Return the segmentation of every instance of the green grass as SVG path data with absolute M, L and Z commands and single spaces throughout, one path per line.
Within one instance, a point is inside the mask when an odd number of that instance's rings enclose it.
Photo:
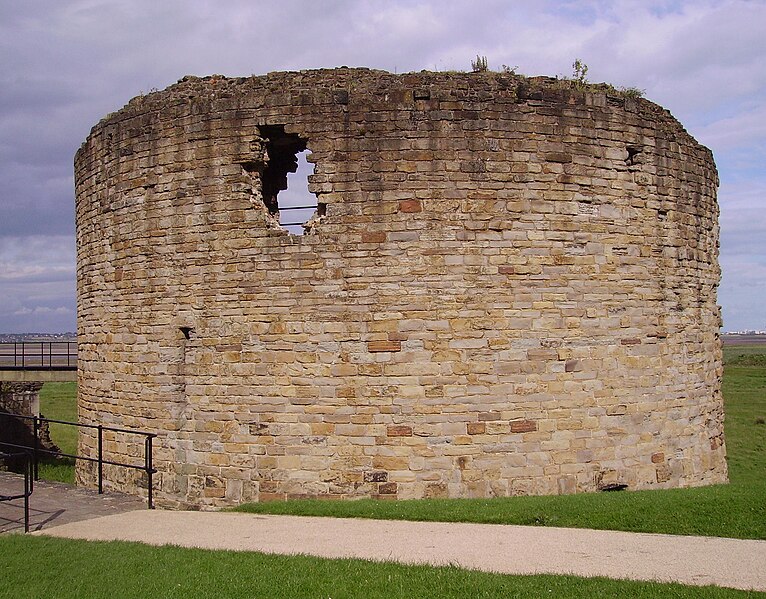
M 732 485 L 746 485 L 760 490 L 761 503 L 766 505 L 766 417 L 766 363 L 759 366 L 759 362 L 766 359 L 766 345 L 758 346 L 735 346 L 724 350 L 725 372 L 723 380 L 723 390 L 726 406 L 725 430 L 730 478 Z
M 744 354 L 733 357 L 728 364 L 736 366 L 758 366 L 762 367 L 766 366 L 766 355 L 762 354 Z
M 485 500 L 467 499 L 420 500 L 389 502 L 370 500 L 347 501 L 301 500 L 248 504 L 238 507 L 238 512 L 431 521 L 451 521 L 552 526 L 759 539 L 766 539 L 766 392 L 766 367 L 759 364 L 766 355 L 766 345 L 725 347 L 725 374 L 723 384 L 726 412 L 725 424 L 730 480 L 730 484 L 686 489 L 587 494 L 563 496 L 502 498 Z
M 44 384 L 40 394 L 40 410 L 42 415 L 47 418 L 72 422 L 77 422 L 77 387 L 75 382 L 49 382 Z M 39 475 L 42 480 L 56 481 L 74 484 L 74 460 L 70 458 L 56 458 L 48 457 L 40 461 L 39 468 Z M 50 428 L 51 438 L 64 453 L 75 454 L 77 450 L 77 427 L 51 423 Z
M 710 587 L 692 587 L 680 585 L 547 575 L 515 576 L 468 571 L 453 567 L 410 566 L 391 563 L 377 563 L 354 559 L 334 560 L 302 556 L 279 556 L 255 553 L 160 547 L 120 542 L 90 542 L 17 535 L 0 536 L 0 597 L 18 599 L 53 597 L 60 599 L 105 598 L 113 599 L 143 597 L 196 599 L 201 598 L 329 598 L 362 597 L 367 598 L 537 597 L 702 598 L 761 597 L 765 594 Z
M 742 357 L 749 356 L 759 356 L 766 357 L 766 344 L 753 344 L 751 345 L 724 345 L 723 352 L 724 364 L 730 364 L 739 362 Z

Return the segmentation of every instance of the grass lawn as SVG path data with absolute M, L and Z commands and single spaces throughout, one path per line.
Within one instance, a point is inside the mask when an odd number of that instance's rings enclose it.
M 40 406 L 41 414 L 47 418 L 72 422 L 77 422 L 77 410 L 76 399 L 77 387 L 75 382 L 49 382 L 44 384 L 40 394 Z M 70 458 L 56 458 L 48 457 L 40 461 L 39 468 L 40 478 L 44 480 L 57 481 L 74 484 L 74 460 Z M 77 449 L 77 427 L 51 423 L 50 428 L 51 438 L 64 453 L 75 454 Z
M 571 527 L 742 538 L 766 539 L 766 382 L 766 346 L 728 346 L 724 352 L 726 366 L 723 385 L 726 411 L 725 431 L 727 444 L 730 484 L 689 489 L 583 494 L 564 496 L 500 498 L 484 500 L 464 499 L 416 500 L 394 502 L 370 500 L 347 501 L 301 500 L 249 504 L 238 507 L 239 512 L 432 521 L 455 521 Z
M 764 597 L 763 593 L 751 593 L 713 587 L 690 587 L 681 585 L 548 575 L 512 576 L 462 570 L 455 567 L 408 566 L 390 563 L 377 563 L 360 560 L 333 560 L 302 556 L 277 556 L 258 553 L 215 551 L 169 547 L 156 547 L 124 542 L 90 542 L 18 535 L 0 536 L 0 597 L 18 599 L 53 597 L 60 599 L 153 597 L 193 599 L 198 598 L 327 598 L 362 597 L 367 598 L 538 597 L 703 598 Z

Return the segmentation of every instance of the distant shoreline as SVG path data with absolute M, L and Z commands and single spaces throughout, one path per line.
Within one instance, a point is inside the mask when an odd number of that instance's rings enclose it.
M 728 346 L 745 345 L 759 345 L 766 344 L 766 334 L 722 334 L 721 338 L 724 344 Z

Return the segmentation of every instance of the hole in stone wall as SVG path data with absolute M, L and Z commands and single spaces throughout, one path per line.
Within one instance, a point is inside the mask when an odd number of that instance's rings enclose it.
M 302 235 L 304 232 L 303 225 L 317 212 L 319 207 L 316 196 L 308 191 L 308 177 L 314 172 L 313 165 L 307 162 L 306 157 L 310 152 L 306 150 L 297 154 L 297 171 L 288 175 L 288 186 L 278 197 L 278 204 L 280 216 L 280 224 L 293 234 Z
M 633 165 L 638 164 L 640 160 L 639 155 L 643 149 L 638 146 L 630 146 L 630 145 L 626 147 L 627 152 L 626 165 Z
M 618 483 L 614 483 L 610 484 L 606 484 L 599 487 L 599 490 L 602 491 L 607 492 L 622 491 L 628 488 L 628 484 Z
M 260 127 L 261 134 L 266 140 L 266 149 L 268 160 L 261 177 L 263 201 L 269 212 L 279 218 L 280 225 L 294 235 L 303 235 L 306 229 L 311 228 L 305 226 L 315 213 L 322 217 L 324 205 L 318 203 L 316 196 L 308 191 L 308 178 L 313 172 L 313 166 L 305 159 L 310 153 L 307 147 L 307 141 L 296 134 L 287 133 L 282 125 Z

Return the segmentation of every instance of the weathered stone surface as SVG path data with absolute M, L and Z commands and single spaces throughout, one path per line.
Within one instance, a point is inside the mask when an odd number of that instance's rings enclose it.
M 0 384 L 0 411 L 27 417 L 39 416 L 39 393 L 45 383 L 39 382 L 10 382 L 2 381 Z
M 139 97 L 95 126 L 76 158 L 80 412 L 82 419 L 155 432 L 158 503 L 203 507 L 291 497 L 473 497 L 699 485 L 726 481 L 720 386 L 716 172 L 711 153 L 692 139 L 669 113 L 647 101 L 608 97 L 595 87 L 581 92 L 554 80 L 492 73 L 421 73 L 398 75 L 363 69 L 336 69 L 235 79 L 188 77 L 166 90 Z M 302 237 L 279 227 L 277 194 L 295 153 L 307 147 L 316 169 L 309 182 L 319 206 Z M 141 456 L 141 448 L 116 440 L 110 445 L 116 459 Z M 107 471 L 109 485 L 132 491 L 137 478 Z M 95 439 L 85 433 L 80 451 L 95 453 Z M 80 479 L 94 485 L 93 471 L 82 467 Z
M 40 404 L 39 395 L 44 383 L 40 382 L 16 382 L 0 381 L 0 449 L 12 453 L 20 450 L 14 446 L 35 447 L 35 426 L 31 417 L 39 416 L 44 418 L 44 414 L 40 414 Z M 37 440 L 38 447 L 48 451 L 58 452 L 59 448 L 50 438 L 49 424 L 44 421 L 38 421 Z M 7 467 L 17 470 L 23 466 L 23 462 L 18 460 L 5 461 Z

